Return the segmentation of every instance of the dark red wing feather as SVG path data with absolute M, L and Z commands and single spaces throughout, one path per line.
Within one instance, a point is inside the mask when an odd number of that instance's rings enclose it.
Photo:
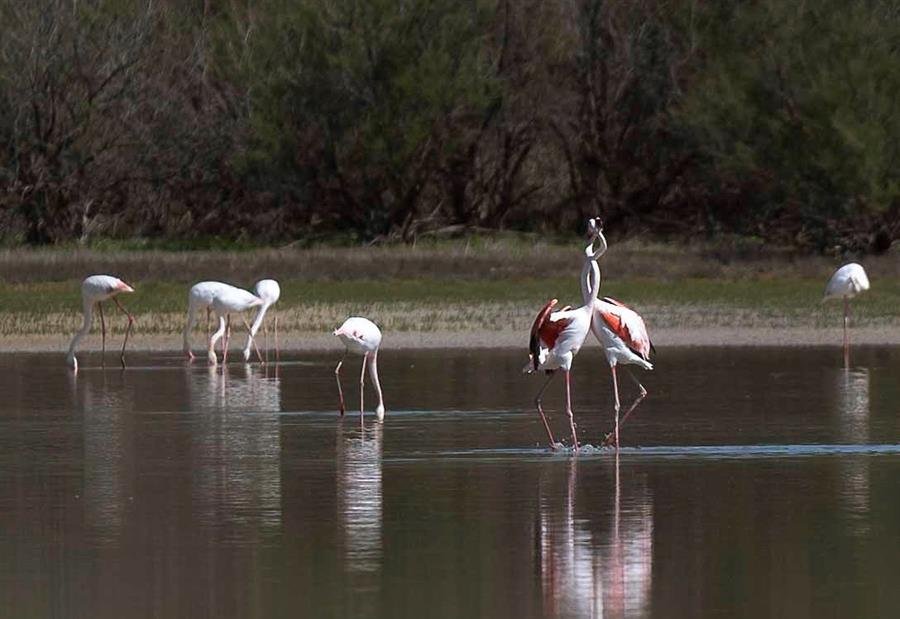
M 553 349 L 560 335 L 571 322 L 572 324 L 573 318 L 565 318 L 554 321 L 546 320 L 540 329 L 540 340 L 545 343 L 548 349 Z
M 529 348 L 532 358 L 532 362 L 535 370 L 537 370 L 539 362 L 539 358 L 540 342 L 542 334 L 542 328 L 548 320 L 549 316 L 558 302 L 558 299 L 552 299 L 545 304 L 538 314 L 532 326 L 530 336 Z

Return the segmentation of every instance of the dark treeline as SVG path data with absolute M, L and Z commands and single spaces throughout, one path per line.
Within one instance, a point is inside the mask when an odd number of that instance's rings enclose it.
M 335 238 L 410 241 L 425 234 L 462 229 L 575 230 L 586 217 L 600 212 L 619 234 L 648 233 L 657 236 L 711 236 L 730 232 L 818 251 L 881 251 L 900 235 L 900 110 L 900 9 L 895 2 L 871 0 L 766 1 L 562 0 L 0 0 L 0 228 L 6 243 L 46 244 L 116 236 L 173 239 L 229 238 L 265 242 Z

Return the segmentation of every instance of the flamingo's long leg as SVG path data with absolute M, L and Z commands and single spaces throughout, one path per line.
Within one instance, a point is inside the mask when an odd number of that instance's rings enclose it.
M 364 379 L 367 361 L 368 361 L 368 354 L 363 355 L 363 359 L 360 377 L 360 419 L 361 427 L 363 427 L 364 417 Z
M 206 308 L 206 332 L 207 340 L 209 339 L 210 335 L 210 321 L 211 309 L 208 305 Z
M 264 341 L 265 357 L 265 363 L 268 364 L 269 356 L 269 337 L 268 328 L 267 324 L 263 324 Z
M 843 297 L 844 308 L 843 323 L 843 345 L 845 366 L 849 365 L 849 345 L 850 347 L 848 326 L 849 320 L 849 301 L 847 297 Z
M 115 296 L 112 299 L 120 311 L 126 315 L 128 319 L 128 322 L 122 348 L 120 358 L 123 370 L 126 366 L 125 361 L 125 351 L 128 339 L 134 323 L 134 318 L 121 304 Z
M 542 396 L 555 375 L 555 372 L 551 372 L 537 394 L 534 399 L 534 403 L 539 413 L 548 436 L 551 449 L 556 449 L 557 444 L 553 436 L 548 422 L 542 407 Z
M 573 412 L 571 404 L 571 392 L 570 377 L 571 373 L 567 370 L 562 370 L 565 372 L 566 392 L 566 410 L 569 420 L 573 443 L 574 450 L 577 451 L 579 447 L 577 438 Z
M 106 337 L 105 322 L 102 303 L 98 301 L 97 305 L 100 317 L 101 327 L 101 367 L 105 369 L 105 341 Z
M 347 353 L 345 352 L 335 369 L 335 373 L 339 396 L 340 407 L 339 410 L 341 416 L 343 416 L 345 412 L 345 406 L 341 383 L 340 376 L 340 370 L 344 361 L 346 357 Z
M 642 401 L 648 394 L 646 389 L 637 379 L 630 370 L 626 370 L 627 375 L 632 379 L 639 389 L 639 394 L 624 415 L 622 415 L 619 421 L 619 426 L 623 425 L 628 418 L 635 410 Z M 601 444 L 603 446 L 609 446 L 612 442 L 614 432 L 611 431 L 606 434 Z
M 617 451 L 619 447 L 619 422 L 620 402 L 618 390 L 617 374 L 616 365 L 611 365 L 611 373 L 613 382 L 615 402 L 614 410 L 615 418 L 614 441 L 616 449 Z
M 273 317 L 274 345 L 275 349 L 275 356 L 276 362 L 280 361 L 280 352 L 278 336 L 278 318 L 277 314 L 274 314 Z
M 259 350 L 255 339 L 252 335 L 251 328 L 246 318 L 242 314 L 242 320 L 249 333 L 251 333 L 250 340 L 256 352 L 259 362 L 263 364 L 263 358 Z

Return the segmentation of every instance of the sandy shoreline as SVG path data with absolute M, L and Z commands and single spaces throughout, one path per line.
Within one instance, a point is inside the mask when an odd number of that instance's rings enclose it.
M 715 346 L 841 346 L 841 329 L 792 328 L 788 329 L 762 328 L 709 327 L 705 328 L 666 328 L 654 330 L 652 336 L 656 347 Z M 508 331 L 482 331 L 452 331 L 421 332 L 409 331 L 386 333 L 382 348 L 386 350 L 395 349 L 484 348 L 527 348 L 527 333 Z M 3 352 L 64 352 L 68 348 L 69 337 L 52 335 L 3 336 Z M 286 351 L 316 351 L 341 350 L 341 344 L 331 334 L 293 332 L 280 336 L 281 348 Z M 872 345 L 900 345 L 900 329 L 893 327 L 859 327 L 850 331 L 853 344 Z M 176 352 L 181 351 L 181 341 L 178 335 L 140 335 L 129 342 L 128 349 L 133 351 Z M 79 350 L 100 350 L 100 337 L 93 335 L 82 342 Z M 108 351 L 115 351 L 121 344 L 121 338 L 116 336 L 107 341 Z M 195 352 L 202 351 L 201 336 L 195 339 Z M 242 346 L 245 340 L 238 334 L 234 349 Z M 597 345 L 592 340 L 588 346 Z

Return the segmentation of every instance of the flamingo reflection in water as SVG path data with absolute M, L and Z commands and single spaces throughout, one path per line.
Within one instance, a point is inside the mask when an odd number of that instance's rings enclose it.
M 542 482 L 536 547 L 541 576 L 544 605 L 543 614 L 549 617 L 615 617 L 649 615 L 652 571 L 653 510 L 651 496 L 644 487 L 626 496 L 624 508 L 620 479 L 619 460 L 616 454 L 613 502 L 608 529 L 599 532 L 587 515 L 578 518 L 576 510 L 576 494 L 579 463 L 573 457 L 568 464 L 562 513 L 558 512 L 559 498 L 554 492 L 547 493 Z
M 842 440 L 855 444 L 864 444 L 870 441 L 870 370 L 864 366 L 851 369 L 845 367 L 837 371 L 837 396 L 839 424 Z M 870 458 L 858 455 L 841 459 L 838 494 L 842 503 L 851 519 L 863 519 L 868 518 L 870 503 Z M 857 527 L 852 530 L 867 531 L 868 527 Z
M 85 525 L 99 545 L 114 545 L 120 542 L 128 508 L 135 493 L 135 475 L 136 463 L 128 455 L 128 446 L 135 438 L 127 411 L 134 411 L 134 390 L 127 374 L 87 373 L 83 376 L 73 371 L 69 377 L 74 410 L 83 423 L 83 473 L 81 502 L 84 506 Z
M 194 498 L 197 516 L 219 526 L 223 520 L 236 527 L 235 534 L 253 536 L 280 528 L 282 499 L 281 478 L 281 383 L 277 375 L 266 375 L 265 367 L 243 364 L 219 371 L 211 365 L 201 372 L 185 368 L 191 410 L 197 415 L 196 430 L 191 434 L 196 446 L 196 459 L 192 467 Z
M 338 486 L 337 499 L 337 518 L 341 548 L 346 572 L 357 581 L 352 583 L 352 588 L 357 591 L 377 588 L 382 564 L 382 533 L 383 511 L 382 476 L 382 450 L 383 424 L 375 424 L 366 428 L 360 428 L 354 424 L 350 428 L 341 422 L 338 426 L 336 449 L 336 461 Z

